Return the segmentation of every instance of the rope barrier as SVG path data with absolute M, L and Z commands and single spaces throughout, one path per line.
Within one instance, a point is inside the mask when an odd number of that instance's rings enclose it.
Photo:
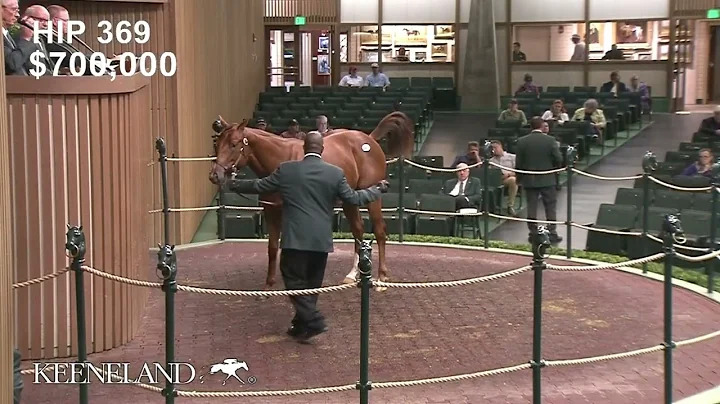
M 514 168 L 503 166 L 494 162 L 490 161 L 489 163 L 490 165 L 504 170 L 521 174 L 530 175 L 542 175 L 553 174 L 563 172 L 567 169 L 563 167 L 551 170 L 541 171 L 534 171 L 522 170 Z
M 526 272 L 532 267 L 529 266 L 525 266 L 523 267 L 495 274 L 478 277 L 452 281 L 438 281 L 434 282 L 406 283 L 386 282 L 377 280 L 373 280 L 373 285 L 380 287 L 397 288 L 402 288 L 406 289 L 419 288 L 448 287 L 462 286 L 491 281 L 505 278 Z
M 657 184 L 661 185 L 667 188 L 680 191 L 689 192 L 694 192 L 709 191 L 713 188 L 711 186 L 705 187 L 695 187 L 693 188 L 677 186 L 660 180 L 652 176 L 649 176 L 650 179 Z
M 562 221 L 553 221 L 534 219 L 530 219 L 514 217 L 500 215 L 489 213 L 489 216 L 494 218 L 506 220 L 524 222 L 528 223 L 549 224 L 556 224 L 563 225 L 568 222 Z
M 606 229 L 584 225 L 573 222 L 569 224 L 574 227 L 575 227 L 589 231 L 594 231 L 609 234 L 619 235 L 636 236 L 641 236 L 642 232 L 625 231 L 621 231 Z
M 689 262 L 700 262 L 714 258 L 719 257 L 720 255 L 720 250 L 712 252 L 699 256 L 690 256 L 675 252 L 677 257 Z
M 191 208 L 171 208 L 167 210 L 171 213 L 176 212 L 205 211 L 210 211 L 222 209 L 230 210 L 247 211 L 262 211 L 265 209 L 263 207 L 255 206 L 232 206 L 226 205 L 224 206 L 214 206 Z M 399 210 L 398 208 L 382 208 L 381 211 L 384 212 L 395 212 Z M 148 211 L 149 214 L 154 214 L 161 213 L 165 210 L 161 209 L 156 209 Z M 370 211 L 366 208 L 360 208 L 359 211 L 362 212 L 367 212 Z M 344 208 L 335 208 L 334 211 L 337 212 L 342 212 Z M 269 202 L 265 202 L 266 203 L 274 205 L 274 203 Z M 258 201 L 263 202 L 265 201 Z
M 47 281 L 58 277 L 64 274 L 70 270 L 70 267 L 66 267 L 56 272 L 35 278 L 22 282 L 14 283 L 13 286 L 14 289 L 22 288 Z
M 706 252 L 709 250 L 706 248 L 702 248 L 686 246 L 681 244 L 675 243 L 673 245 L 675 248 L 690 251 L 702 252 Z M 663 243 L 663 240 L 653 235 L 649 234 L 646 235 L 649 239 L 659 243 Z
M 373 389 L 409 387 L 415 386 L 450 382 L 466 380 L 497 375 L 510 373 L 523 370 L 530 369 L 531 365 L 527 363 L 514 366 L 506 367 L 471 373 L 449 376 L 406 381 L 380 382 L 371 384 Z
M 620 181 L 633 180 L 638 179 L 643 177 L 643 175 L 639 175 L 620 177 L 616 177 L 602 176 L 594 174 L 589 173 L 575 168 L 571 168 L 573 172 L 587 177 L 600 180 L 615 181 Z
M 444 216 L 481 216 L 485 213 L 481 212 L 464 213 L 458 212 L 454 212 L 432 211 L 428 211 L 413 209 L 404 209 L 404 212 L 408 213 L 412 213 L 425 215 Z
M 257 391 L 230 391 L 226 392 L 218 391 L 191 391 L 177 390 L 178 397 L 193 397 L 198 398 L 202 397 L 225 398 L 250 397 L 272 397 L 305 395 L 343 392 L 356 390 L 356 384 L 346 384 L 348 385 L 291 390 Z
M 559 271 L 587 271 L 602 270 L 613 269 L 623 267 L 628 267 L 654 261 L 662 258 L 667 254 L 663 253 L 658 253 L 653 255 L 633 260 L 626 261 L 614 264 L 610 263 L 604 265 L 586 266 L 562 266 L 550 264 L 546 264 L 547 269 Z
M 459 169 L 457 168 L 441 168 L 428 166 L 420 164 L 408 159 L 404 159 L 404 163 L 405 161 L 408 165 L 428 171 L 443 172 L 447 172 L 451 173 L 460 171 L 466 169 L 474 168 L 482 165 L 484 163 L 480 162 L 467 166 L 469 167 Z

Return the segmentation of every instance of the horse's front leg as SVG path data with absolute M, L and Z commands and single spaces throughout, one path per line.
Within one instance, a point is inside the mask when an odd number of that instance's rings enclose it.
M 268 234 L 268 267 L 266 281 L 265 290 L 270 290 L 274 286 L 278 263 L 278 254 L 281 228 L 282 212 L 279 208 L 273 207 L 265 207 L 264 210 Z

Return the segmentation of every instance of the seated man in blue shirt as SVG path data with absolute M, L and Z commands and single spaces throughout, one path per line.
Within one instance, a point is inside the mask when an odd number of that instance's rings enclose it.
M 382 87 L 384 88 L 390 85 L 390 82 L 387 76 L 383 73 L 379 72 L 379 65 L 376 63 L 372 63 L 371 67 L 372 69 L 372 73 L 366 77 L 366 85 L 369 87 Z

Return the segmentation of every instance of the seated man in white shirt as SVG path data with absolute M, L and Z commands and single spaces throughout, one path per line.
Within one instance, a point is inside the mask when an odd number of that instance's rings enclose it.
M 354 65 L 349 68 L 349 73 L 342 78 L 338 85 L 344 87 L 352 87 L 356 88 L 359 87 L 363 87 L 364 83 L 363 78 L 357 75 L 357 69 Z
M 456 210 L 472 207 L 479 207 L 482 199 L 482 186 L 480 180 L 470 176 L 470 171 L 467 164 L 461 163 L 455 168 L 458 168 L 457 175 L 457 179 L 451 179 L 445 182 L 441 192 L 443 194 L 455 197 L 456 203 Z
M 515 173 L 505 169 L 501 169 L 503 177 L 503 183 L 508 192 L 508 214 L 515 217 L 516 213 L 514 206 L 518 189 Z M 515 169 L 516 155 L 506 152 L 505 152 L 501 142 L 497 140 L 491 141 L 493 149 L 493 157 L 489 160 L 496 164 L 513 169 Z

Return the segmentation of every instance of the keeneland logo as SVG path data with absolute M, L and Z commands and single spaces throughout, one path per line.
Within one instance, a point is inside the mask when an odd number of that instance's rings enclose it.
M 164 364 L 156 363 L 144 363 L 137 369 L 138 365 L 132 365 L 126 362 L 109 362 L 98 365 L 90 363 L 34 363 L 34 384 L 88 384 L 92 383 L 111 384 L 136 384 L 140 383 L 150 385 L 170 383 L 181 385 L 189 384 L 197 379 L 201 383 L 205 383 L 208 376 L 217 375 L 226 375 L 221 384 L 225 386 L 229 379 L 233 378 L 241 384 L 255 384 L 258 379 L 254 376 L 248 376 L 245 380 L 236 373 L 241 369 L 249 373 L 249 368 L 246 362 L 231 358 L 201 369 L 210 368 L 196 379 L 198 373 L 192 364 L 182 362 L 170 363 L 167 370 Z

